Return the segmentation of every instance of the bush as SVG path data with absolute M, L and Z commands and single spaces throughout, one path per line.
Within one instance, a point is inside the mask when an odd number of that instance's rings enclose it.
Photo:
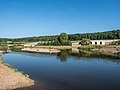
M 110 44 L 111 45 L 120 45 L 120 39 L 119 41 L 115 41 Z
M 90 39 L 82 39 L 81 41 L 81 45 L 90 45 L 91 43 Z
M 0 45 L 0 50 L 7 51 L 8 47 L 7 45 Z
M 51 42 L 45 43 L 39 43 L 35 46 L 71 46 L 72 45 L 71 41 L 68 40 L 68 36 L 67 33 L 62 33 L 56 38 L 55 39 L 55 40 Z
M 73 44 L 69 41 L 65 41 L 67 42 L 63 42 L 62 45 L 63 46 L 71 46 Z
M 93 46 L 81 46 L 77 49 L 84 50 L 91 51 L 89 50 L 96 48 Z

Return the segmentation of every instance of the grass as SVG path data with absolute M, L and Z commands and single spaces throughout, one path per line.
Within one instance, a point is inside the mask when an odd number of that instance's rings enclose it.
M 115 41 L 111 43 L 111 45 L 115 45 L 119 46 L 120 44 L 120 39 L 119 41 Z
M 95 46 L 87 45 L 85 46 L 81 46 L 77 49 L 82 50 L 90 51 L 90 50 L 95 48 Z

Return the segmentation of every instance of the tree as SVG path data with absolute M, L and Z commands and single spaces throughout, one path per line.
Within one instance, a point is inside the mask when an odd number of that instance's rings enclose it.
M 59 36 L 60 42 L 65 41 L 69 40 L 68 39 L 68 37 L 67 33 L 61 33 Z
M 90 45 L 91 43 L 90 39 L 82 39 L 81 41 L 81 45 Z
M 61 33 L 58 37 L 58 41 L 62 44 L 66 41 L 68 40 L 68 36 L 67 33 Z
M 68 39 L 68 37 L 67 33 L 61 33 L 58 37 L 58 41 L 59 41 L 61 45 L 71 45 L 71 43 Z
M 118 41 L 114 41 L 110 44 L 113 45 L 120 45 L 120 40 Z

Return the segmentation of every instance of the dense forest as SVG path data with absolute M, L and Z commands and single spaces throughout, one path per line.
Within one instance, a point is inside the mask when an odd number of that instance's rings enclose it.
M 120 39 L 120 30 L 113 30 L 113 31 L 99 32 L 95 33 L 91 33 L 77 34 L 70 34 L 69 36 L 69 40 L 83 40 L 81 39 L 86 38 L 92 40 L 100 40 L 113 39 Z
M 81 33 L 73 34 L 68 34 L 68 40 L 74 41 L 77 40 L 83 40 L 81 39 L 85 38 L 93 40 L 99 40 L 114 39 L 120 39 L 120 30 L 111 30 L 113 31 L 99 32 L 91 33 L 87 33 L 79 34 Z M 11 38 L 0 38 L 0 42 L 5 42 L 9 41 L 16 42 L 29 42 L 44 41 L 55 41 L 56 39 L 56 37 L 57 39 L 59 35 L 56 35 L 52 36 L 43 36 L 33 37 L 19 38 L 9 39 Z

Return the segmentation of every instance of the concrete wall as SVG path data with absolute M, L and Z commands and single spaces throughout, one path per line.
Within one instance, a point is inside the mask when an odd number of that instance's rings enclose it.
M 120 39 L 116 39 L 118 40 L 91 40 L 91 44 L 94 45 L 107 45 L 112 42 L 115 41 L 116 41 L 120 40 Z M 49 42 L 50 44 L 50 41 L 41 41 L 37 42 L 34 42 L 23 44 L 25 46 L 34 46 L 39 43 L 48 43 Z M 79 43 L 82 41 L 70 41 L 72 42 L 72 46 L 81 46 Z
M 91 44 L 94 45 L 107 45 L 114 41 L 119 41 L 120 39 L 115 39 L 117 40 L 91 40 Z M 78 44 L 82 41 L 72 41 L 72 46 L 76 46 L 81 44 Z
M 94 45 L 105 45 L 105 42 L 107 41 L 99 40 L 91 40 L 91 44 Z
M 115 41 L 119 41 L 117 40 L 91 40 L 91 44 L 94 45 L 107 45 L 112 42 Z
M 82 46 L 78 43 L 81 41 L 70 41 L 72 42 L 72 46 Z

